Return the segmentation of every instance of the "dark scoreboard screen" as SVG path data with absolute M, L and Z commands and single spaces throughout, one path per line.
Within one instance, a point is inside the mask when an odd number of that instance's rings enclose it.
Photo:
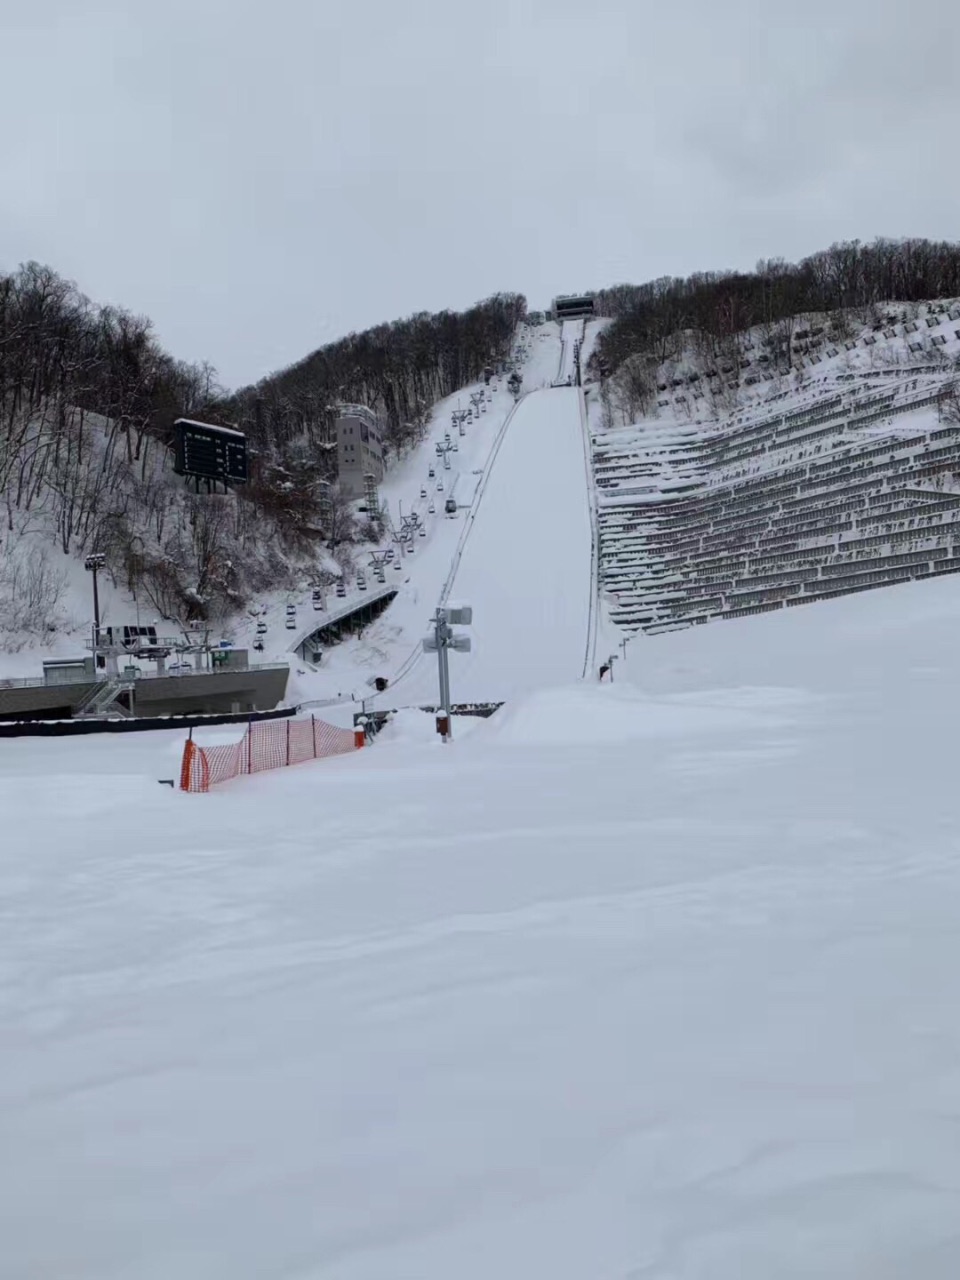
M 244 483 L 248 479 L 246 438 L 243 433 L 234 429 L 179 418 L 175 423 L 175 471 L 179 474 L 234 484 Z

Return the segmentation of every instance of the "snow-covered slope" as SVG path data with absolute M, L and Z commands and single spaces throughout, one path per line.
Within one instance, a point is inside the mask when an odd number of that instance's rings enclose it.
M 293 700 L 370 697 L 367 677 L 383 674 L 391 682 L 387 693 L 370 702 L 390 707 L 437 701 L 436 661 L 421 654 L 420 643 L 437 603 L 459 599 L 474 605 L 473 654 L 452 656 L 452 687 L 456 701 L 495 700 L 583 674 L 591 599 L 591 537 L 589 480 L 577 389 L 553 389 L 563 348 L 561 326 L 548 322 L 518 339 L 516 359 L 523 376 L 523 397 L 517 407 L 505 386 L 494 389 L 483 415 L 468 426 L 448 471 L 443 470 L 434 450 L 449 431 L 454 401 L 443 402 L 434 412 L 426 441 L 390 476 L 383 489 L 393 519 L 416 509 L 423 519 L 426 536 L 415 543 L 415 554 L 402 560 L 402 573 L 388 570 L 388 584 L 398 587 L 398 598 L 362 635 L 326 651 L 320 671 L 294 668 Z M 444 514 L 445 499 L 452 494 L 459 507 L 453 519 Z M 459 398 L 463 407 L 477 389 L 467 387 Z M 315 618 L 304 606 L 299 619 L 308 626 Z
M 455 701 L 494 701 L 582 676 L 590 610 L 590 519 L 578 390 L 572 388 L 537 390 L 522 401 L 508 428 L 478 509 L 461 513 L 470 524 L 456 572 L 449 584 L 449 598 L 470 603 L 474 611 L 471 654 L 451 656 L 451 680 Z M 424 702 L 437 698 L 436 661 L 421 661 L 415 672 L 392 687 L 385 699 Z
M 0 795 L 8 834 L 0 846 L 0 1235 L 4 1275 L 92 1280 L 334 1280 L 642 1277 L 646 1280 L 952 1277 L 956 1270 L 960 1032 L 956 1020 L 960 878 L 954 805 L 960 599 L 947 578 L 652 639 L 637 636 L 615 668 L 616 684 L 541 689 L 442 747 L 427 716 L 404 712 L 369 751 L 234 782 L 207 796 L 180 796 L 155 781 L 174 774 L 180 745 L 164 735 L 0 743 Z

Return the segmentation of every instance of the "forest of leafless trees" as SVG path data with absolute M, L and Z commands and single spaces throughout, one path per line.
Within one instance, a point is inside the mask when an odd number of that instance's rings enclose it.
M 222 617 L 241 607 L 255 591 L 284 586 L 326 545 L 349 543 L 356 533 L 344 505 L 319 481 L 335 481 L 335 454 L 330 445 L 336 403 L 366 402 L 384 418 L 391 450 L 402 451 L 440 397 L 479 376 L 486 362 L 503 357 L 526 304 L 520 296 L 498 295 L 461 314 L 420 315 L 346 338 L 231 396 L 218 387 L 211 367 L 178 361 L 161 348 L 147 319 L 110 307 L 96 305 L 49 268 L 30 263 L 0 278 L 0 553 L 12 565 L 18 541 L 26 534 L 41 534 L 49 546 L 71 556 L 102 550 L 114 579 L 138 591 L 166 618 Z M 239 426 L 249 434 L 251 482 L 228 495 L 195 494 L 172 470 L 173 422 L 180 415 Z M 39 576 L 18 561 L 12 589 L 0 593 L 10 620 L 23 593 L 56 581 L 56 564 Z
M 857 241 L 838 243 L 795 264 L 778 259 L 758 262 L 755 272 L 699 273 L 683 279 L 666 277 L 641 285 L 618 285 L 597 294 L 598 313 L 615 319 L 602 334 L 593 353 L 593 375 L 609 379 L 627 365 L 624 375 L 636 382 L 649 378 L 649 371 L 675 354 L 681 341 L 692 340 L 713 359 L 737 360 L 739 335 L 757 326 L 769 331 L 772 350 L 779 352 L 788 369 L 793 319 L 807 313 L 834 313 L 859 319 L 863 323 L 879 322 L 883 304 L 960 297 L 960 244 L 913 239 L 897 240 L 879 239 L 866 246 Z

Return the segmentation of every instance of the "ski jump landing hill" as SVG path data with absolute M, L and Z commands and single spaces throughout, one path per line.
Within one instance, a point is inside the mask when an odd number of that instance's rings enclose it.
M 452 682 L 456 701 L 497 701 L 576 680 L 593 669 L 596 613 L 591 481 L 582 396 L 578 387 L 548 387 L 528 391 L 510 416 L 471 508 L 461 514 L 466 523 L 441 597 L 444 602 L 463 601 L 473 606 L 472 653 L 453 657 Z M 394 681 L 382 702 L 426 703 L 437 700 L 436 662 L 428 658 L 416 661 Z M 563 361 L 583 332 L 583 321 L 565 322 L 558 357 Z

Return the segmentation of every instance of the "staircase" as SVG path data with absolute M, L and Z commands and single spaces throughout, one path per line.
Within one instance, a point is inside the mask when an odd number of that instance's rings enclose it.
M 135 681 L 132 677 L 108 676 L 94 687 L 72 711 L 75 719 L 111 716 L 128 717 L 132 713 L 118 702 L 120 695 L 133 688 Z

